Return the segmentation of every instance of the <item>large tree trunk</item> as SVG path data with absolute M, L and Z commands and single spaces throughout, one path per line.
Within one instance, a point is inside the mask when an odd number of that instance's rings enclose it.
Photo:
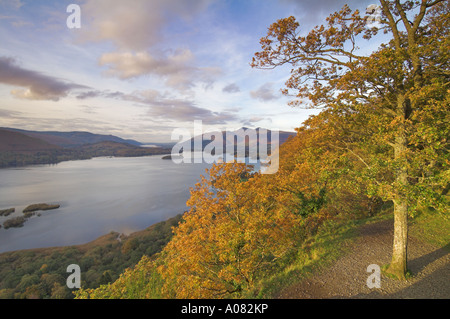
M 407 225 L 408 207 L 406 201 L 396 200 L 394 202 L 394 233 L 393 248 L 392 259 L 387 272 L 391 274 L 400 279 L 406 279 L 407 267 L 407 243 L 408 225 Z
M 406 128 L 402 120 L 396 135 L 394 147 L 394 158 L 399 166 L 396 170 L 395 182 L 397 190 L 394 196 L 394 234 L 392 260 L 387 272 L 400 279 L 406 279 L 407 267 L 408 217 L 408 201 L 403 189 L 408 185 L 407 154 L 406 154 L 408 145 L 406 135 Z M 399 95 L 397 102 L 397 114 L 406 120 L 409 112 L 409 101 L 405 99 L 403 95 Z

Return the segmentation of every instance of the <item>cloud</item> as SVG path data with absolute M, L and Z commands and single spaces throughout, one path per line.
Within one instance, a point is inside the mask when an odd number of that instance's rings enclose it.
M 102 91 L 100 90 L 92 90 L 90 91 L 82 92 L 77 95 L 76 96 L 77 99 L 82 100 L 90 99 L 95 98 L 104 98 L 136 102 L 141 103 L 145 103 L 145 99 L 144 99 L 140 96 L 137 94 L 128 94 L 118 91 L 112 91 L 114 92 L 107 90 Z
M 112 134 L 115 132 L 121 132 L 119 127 L 105 121 L 99 120 L 99 117 L 73 117 L 69 118 L 49 117 L 40 116 L 38 117 L 25 113 L 20 113 L 16 116 L 11 116 L 10 118 L 6 118 L 6 122 L 1 125 L 7 127 L 23 128 L 28 130 L 47 131 L 67 131 L 71 130 L 76 131 L 105 132 Z M 0 111 L 0 116 L 2 112 Z
M 84 86 L 67 82 L 58 78 L 49 76 L 32 70 L 25 69 L 18 65 L 15 59 L 10 57 L 0 57 L 0 83 L 24 88 L 11 90 L 11 94 L 20 99 L 37 100 L 50 100 L 57 101 L 61 98 L 66 97 L 72 90 L 88 88 Z
M 230 121 L 234 121 L 239 120 L 235 113 L 226 111 L 218 112 L 196 106 L 194 102 L 184 99 L 179 99 L 166 96 L 161 94 L 157 90 L 136 91 L 131 95 L 126 95 L 125 98 L 142 103 L 149 106 L 149 110 L 147 114 L 152 117 L 156 118 L 187 122 L 188 121 L 201 120 L 206 124 L 224 124 Z
M 230 84 L 226 86 L 222 89 L 223 92 L 230 93 L 235 93 L 240 92 L 240 88 L 234 83 Z
M 192 54 L 187 50 L 176 55 L 172 55 L 165 59 L 159 59 L 152 56 L 146 52 L 139 52 L 135 54 L 129 53 L 107 53 L 102 55 L 99 62 L 101 66 L 107 65 L 111 67 L 107 74 L 116 76 L 122 79 L 128 79 L 141 76 L 146 74 L 153 73 L 161 75 L 174 75 L 175 77 L 179 74 L 184 72 L 185 67 L 185 63 L 192 59 Z
M 169 100 L 162 103 L 152 105 L 148 113 L 150 116 L 154 117 L 187 122 L 187 121 L 202 120 L 204 124 L 209 124 L 213 125 L 220 124 L 225 124 L 230 121 L 233 121 L 238 119 L 233 113 L 225 112 L 216 112 L 203 108 L 198 107 L 189 102 L 180 100 Z
M 224 124 L 230 121 L 235 121 L 240 119 L 233 110 L 219 111 L 212 111 L 208 109 L 196 106 L 195 102 L 185 99 L 174 98 L 166 94 L 162 94 L 156 90 L 150 89 L 146 90 L 136 91 L 129 94 L 117 91 L 113 92 L 107 91 L 91 91 L 79 94 L 77 98 L 82 100 L 90 98 L 95 98 L 99 97 L 110 98 L 132 102 L 148 107 L 147 115 L 153 118 L 165 120 L 171 120 L 187 122 L 197 120 L 201 120 L 206 124 Z
M 270 82 L 263 85 L 255 91 L 251 91 L 250 94 L 252 98 L 265 102 L 268 101 L 278 99 L 279 97 L 274 94 L 273 86 L 274 85 Z
M 17 27 L 31 26 L 34 24 L 29 20 L 27 20 L 14 15 L 0 15 L 0 22 L 3 20 L 8 21 L 6 22 L 12 25 L 12 26 Z
M 0 109 L 0 118 L 4 119 L 7 118 L 15 118 L 19 117 L 24 113 L 17 111 L 3 109 Z
M 196 15 L 206 9 L 211 0 L 185 0 L 181 1 L 177 0 L 135 0 L 131 1 L 115 0 L 87 0 L 82 6 L 83 20 L 87 21 L 88 25 L 82 32 L 82 39 L 95 42 L 104 41 L 111 41 L 119 50 L 138 51 L 144 50 L 149 47 L 159 43 L 163 38 L 163 30 L 168 24 L 176 19 L 181 20 L 188 21 Z
M 98 107 L 87 105 L 80 105 L 79 107 L 83 113 L 88 114 L 98 114 L 98 112 L 96 110 L 99 108 Z
M 211 0 L 134 0 L 130 2 L 119 0 L 88 0 L 82 5 L 83 21 L 87 21 L 86 26 L 80 29 L 80 41 L 85 42 L 109 42 L 113 44 L 114 50 L 108 53 L 104 53 L 99 59 L 99 65 L 107 68 L 105 74 L 124 80 L 132 79 L 144 76 L 156 76 L 164 79 L 166 85 L 179 90 L 186 90 L 191 88 L 197 83 L 202 83 L 208 88 L 213 84 L 215 79 L 223 71 L 218 67 L 198 67 L 195 63 L 195 57 L 189 49 L 177 47 L 172 50 L 166 50 L 167 42 L 171 40 L 167 29 L 173 26 L 184 27 L 183 22 L 191 21 L 210 4 Z
M 0 4 L 1 6 L 5 6 L 10 7 L 17 10 L 21 8 L 24 4 L 19 0 L 0 0 Z
M 143 51 L 135 53 L 124 52 L 122 53 L 118 52 L 106 53 L 101 56 L 99 62 L 100 66 L 108 66 L 109 70 L 105 72 L 111 76 L 115 76 L 121 79 L 128 79 L 135 78 L 146 75 L 156 75 L 165 79 L 167 85 L 180 90 L 185 90 L 191 88 L 197 82 L 202 82 L 211 85 L 217 76 L 222 72 L 220 68 L 204 67 L 198 67 L 192 66 L 194 57 L 190 50 L 178 50 L 173 54 L 168 56 L 156 57 L 147 52 Z
M 251 123 L 259 122 L 267 119 L 263 117 L 253 117 L 249 119 L 248 122 Z
M 102 96 L 102 92 L 100 91 L 86 91 L 88 92 L 83 92 L 78 94 L 76 97 L 78 99 L 82 100 L 90 98 L 94 98 L 97 97 Z

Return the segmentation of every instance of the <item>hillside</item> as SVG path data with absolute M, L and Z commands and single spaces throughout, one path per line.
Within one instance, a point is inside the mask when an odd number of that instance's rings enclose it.
M 142 147 L 142 143 L 132 140 L 123 139 L 118 136 L 97 134 L 86 132 L 62 132 L 50 131 L 46 132 L 32 131 L 10 128 L 0 128 L 0 167 L 13 167 L 37 164 L 52 164 L 68 160 L 76 160 L 89 159 L 93 157 L 109 156 L 126 157 L 171 154 L 172 143 L 154 143 L 154 147 Z M 260 143 L 260 128 L 250 129 L 244 127 L 231 133 L 231 137 L 240 145 L 245 145 L 245 156 L 249 156 L 249 147 L 253 147 Z M 180 144 L 181 146 L 195 150 L 195 139 L 202 138 L 202 149 L 213 141 L 202 134 Z M 295 132 L 279 131 L 279 145 L 283 144 L 291 137 L 296 136 Z M 227 143 L 234 144 L 224 131 L 215 133 L 223 135 L 223 151 L 225 154 Z M 268 129 L 267 134 L 268 151 L 272 141 L 272 132 Z M 245 144 L 246 135 L 252 136 L 253 133 L 256 138 Z
M 69 160 L 81 160 L 104 156 L 130 157 L 166 154 L 170 154 L 170 149 L 162 147 L 140 147 L 141 143 L 131 140 L 125 140 L 115 136 L 94 134 L 85 132 L 36 132 L 13 129 L 0 129 L 0 167 L 15 167 L 39 164 L 53 164 Z
M 62 148 L 58 146 L 51 144 L 46 141 L 17 132 L 7 130 L 3 129 L 0 129 L 0 152 L 34 152 L 52 150 L 57 150 Z
M 37 138 L 51 144 L 57 145 L 61 147 L 73 147 L 80 146 L 86 144 L 92 144 L 107 141 L 130 144 L 132 145 L 139 146 L 143 144 L 134 140 L 127 139 L 123 139 L 119 137 L 111 135 L 97 134 L 92 133 L 88 132 L 69 132 L 47 131 L 31 131 L 19 129 L 11 128 L 3 128 L 2 129 L 14 132 L 18 132 L 31 137 Z
M 134 265 L 144 256 L 150 257 L 159 252 L 172 236 L 171 228 L 179 222 L 181 215 L 172 218 L 149 227 L 144 230 L 127 235 L 112 232 L 100 237 L 93 241 L 85 244 L 72 246 L 35 249 L 10 252 L 0 254 L 0 299 L 44 298 L 61 299 L 70 299 L 74 297 L 66 285 L 67 274 L 66 270 L 67 266 L 75 261 L 79 264 L 83 273 L 82 280 L 83 287 L 95 287 L 116 280 L 125 269 Z

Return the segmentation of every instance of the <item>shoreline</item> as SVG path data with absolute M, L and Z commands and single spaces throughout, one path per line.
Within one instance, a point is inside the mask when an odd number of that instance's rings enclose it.
M 89 158 L 84 158 L 62 159 L 55 162 L 49 163 L 38 163 L 32 164 L 18 165 L 4 166 L 0 166 L 0 170 L 7 169 L 20 169 L 36 167 L 47 166 L 55 165 L 66 162 L 77 161 L 85 161 L 94 159 L 99 158 L 132 158 L 134 157 L 139 158 L 143 157 L 162 156 L 166 156 L 171 154 L 169 149 L 169 151 L 167 154 L 166 152 L 162 153 L 149 154 L 133 156 L 127 156 L 109 155 L 93 156 Z
M 69 248 L 77 248 L 81 250 L 85 250 L 88 246 L 101 246 L 104 239 L 114 235 L 117 242 L 120 243 L 127 239 L 134 238 L 138 237 L 144 233 L 156 227 L 160 224 L 167 223 L 179 219 L 181 220 L 184 213 L 182 214 L 178 214 L 150 225 L 143 229 L 126 234 L 113 230 L 101 235 L 94 239 L 84 243 L 78 244 L 59 246 L 53 246 L 23 249 L 15 250 L 0 252 L 0 257 L 6 254 L 10 254 L 32 252 L 38 253 L 41 252 L 63 250 Z

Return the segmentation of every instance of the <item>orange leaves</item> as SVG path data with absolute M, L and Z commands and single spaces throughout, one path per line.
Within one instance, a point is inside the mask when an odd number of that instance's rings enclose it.
M 286 64 L 292 65 L 294 68 L 283 92 L 289 95 L 289 89 L 295 91 L 299 100 L 291 103 L 298 105 L 302 99 L 309 98 L 317 107 L 326 102 L 335 92 L 335 80 L 354 67 L 354 62 L 364 58 L 355 54 L 356 45 L 355 38 L 361 33 L 365 31 L 365 19 L 360 16 L 358 11 L 352 12 L 346 4 L 342 10 L 329 16 L 327 26 L 321 25 L 314 28 L 305 36 L 298 36 L 299 24 L 294 17 L 279 20 L 270 26 L 267 36 L 261 39 L 261 51 L 256 53 L 251 63 L 252 67 L 271 69 Z
M 255 280 L 267 264 L 276 257 L 283 255 L 292 244 L 287 243 L 290 239 L 287 235 L 295 222 L 294 217 L 279 209 L 273 189 L 261 175 L 250 176 L 249 168 L 242 164 L 228 164 L 214 165 L 209 172 L 209 177 L 204 179 L 193 189 L 189 203 L 191 209 L 184 215 L 184 220 L 175 231 L 174 237 L 163 252 L 164 264 L 160 271 L 166 282 L 167 291 L 171 291 L 177 298 L 213 298 L 224 297 L 236 294 L 252 286 Z

